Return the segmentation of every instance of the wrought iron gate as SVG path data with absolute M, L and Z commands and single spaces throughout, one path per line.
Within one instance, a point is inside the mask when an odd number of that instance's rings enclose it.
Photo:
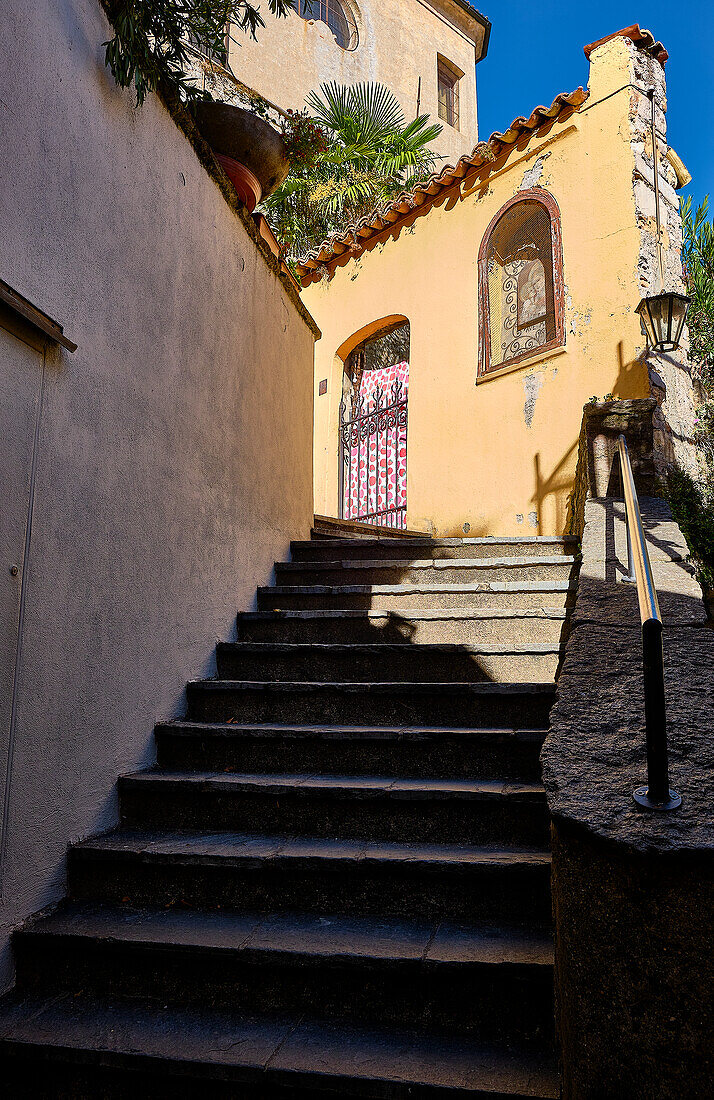
M 378 385 L 367 400 L 359 393 L 353 393 L 348 402 L 342 401 L 340 407 L 340 496 L 341 518 L 404 530 L 406 523 L 406 446 L 408 393 L 402 381 L 396 378 L 386 394 Z

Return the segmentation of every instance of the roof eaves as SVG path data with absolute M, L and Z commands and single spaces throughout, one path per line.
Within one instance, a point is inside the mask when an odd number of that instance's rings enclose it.
M 618 37 L 628 38 L 636 47 L 644 50 L 649 53 L 664 67 L 669 56 L 668 52 L 661 42 L 657 41 L 649 30 L 640 28 L 639 24 L 633 24 L 585 46 L 583 50 L 588 61 L 592 52 L 598 47 Z
M 453 2 L 475 21 L 483 27 L 483 39 L 480 51 L 476 59 L 477 62 L 483 60 L 487 53 L 491 31 L 491 21 L 479 11 L 467 0 L 453 0 Z
M 533 110 L 528 118 L 521 116 L 513 120 L 506 131 L 493 133 L 487 142 L 480 142 L 470 154 L 461 157 L 455 166 L 447 165 L 410 191 L 403 192 L 388 204 L 329 238 L 296 265 L 304 285 L 314 280 L 318 270 L 348 251 L 354 255 L 363 252 L 367 242 L 401 219 L 412 215 L 423 206 L 431 206 L 436 198 L 449 188 L 460 182 L 470 169 L 480 167 L 495 160 L 503 150 L 514 145 L 525 133 L 532 135 L 548 122 L 552 122 L 565 112 L 579 109 L 588 97 L 588 92 L 580 86 L 574 92 L 557 94 L 549 108 L 541 105 Z

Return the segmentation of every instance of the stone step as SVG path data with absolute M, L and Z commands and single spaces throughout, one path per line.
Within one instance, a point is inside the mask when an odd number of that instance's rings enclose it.
M 393 526 L 387 521 L 380 523 L 370 523 L 315 515 L 311 531 L 311 535 L 314 540 L 321 540 L 325 539 L 340 540 L 346 538 L 359 539 L 371 541 L 386 539 L 393 541 L 403 541 L 423 537 L 423 533 Z
M 416 644 L 442 643 L 459 645 L 552 643 L 562 641 L 566 625 L 567 612 L 564 607 L 535 607 L 506 608 L 486 607 L 482 608 L 373 610 L 297 610 L 246 612 L 238 615 L 237 632 L 239 639 L 251 642 L 274 642 L 363 643 L 382 642 Z
M 300 911 L 319 914 L 341 912 L 344 916 L 415 917 L 463 922 L 505 922 L 510 926 L 548 928 L 551 917 L 549 881 L 550 855 L 546 849 L 510 846 L 428 845 L 351 840 L 266 837 L 255 834 L 121 830 L 85 841 L 70 848 L 68 878 L 70 898 L 156 907 L 179 904 L 188 908 L 221 908 L 262 913 Z
M 257 598 L 258 610 L 267 611 L 290 609 L 356 609 L 409 610 L 413 608 L 520 608 L 563 607 L 575 597 L 575 582 L 566 579 L 555 581 L 485 581 L 471 584 L 463 583 L 384 584 L 374 585 L 301 585 L 259 587 Z
M 424 843 L 477 844 L 502 843 L 534 847 L 548 845 L 549 821 L 544 790 L 540 784 L 516 784 L 500 780 L 412 779 L 372 776 L 327 776 L 302 774 L 198 773 L 174 772 L 152 769 L 119 779 L 120 821 L 128 829 L 166 829 L 257 831 L 266 836 L 283 835 L 317 838 L 343 837 L 348 839 Z
M 66 903 L 56 911 L 26 924 L 13 938 L 17 965 L 17 988 L 33 995 L 82 990 L 101 996 L 140 998 L 182 1006 L 201 1005 L 259 1015 L 318 1016 L 343 1023 L 401 1027 L 441 1034 L 553 1042 L 553 942 L 548 933 L 459 924 L 289 913 L 266 917 L 259 914 L 153 909 Z
M 445 683 L 397 682 L 286 682 L 205 680 L 187 684 L 187 718 L 200 721 L 277 722 L 371 724 L 382 725 L 421 725 L 425 724 L 483 726 L 546 727 L 555 691 L 555 684 L 533 683 L 514 684 L 449 682 Z
M 570 579 L 577 567 L 575 559 L 561 554 L 552 556 L 517 556 L 433 559 L 429 558 L 382 560 L 377 559 L 331 560 L 316 562 L 275 562 L 275 574 L 277 586 L 346 585 L 414 585 L 450 583 L 461 584 L 479 583 L 487 581 L 552 581 Z
M 579 544 L 577 537 L 535 537 L 493 537 L 432 539 L 425 537 L 411 538 L 406 542 L 400 539 L 323 539 L 291 542 L 291 557 L 294 562 L 313 562 L 338 559 L 401 559 L 409 557 L 440 559 L 517 556 L 556 555 L 575 555 Z
M 554 681 L 562 651 L 560 643 L 526 643 L 516 646 L 485 644 L 480 646 L 388 644 L 250 643 L 218 643 L 217 650 L 217 669 L 219 679 L 266 680 L 381 681 L 447 681 L 451 678 L 466 681 L 533 682 Z
M 399 727 L 256 725 L 175 721 L 157 725 L 155 732 L 159 766 L 167 769 L 260 772 L 267 774 L 302 770 L 320 774 L 384 775 L 415 777 L 491 778 L 534 783 L 540 781 L 539 753 L 546 732 L 541 729 L 485 729 Z
M 125 1100 L 128 1095 L 154 1100 L 196 1100 L 200 1095 L 215 1100 L 308 1100 L 316 1096 L 388 1100 L 514 1100 L 556 1100 L 559 1090 L 554 1054 L 537 1048 L 484 1042 L 480 1039 L 426 1036 L 403 1030 L 335 1026 L 310 1019 L 250 1018 L 229 1010 L 189 1008 L 68 993 L 60 997 L 11 999 L 0 1012 L 0 1062 L 5 1080 L 16 1082 L 13 1100 L 75 1100 L 91 1098 Z

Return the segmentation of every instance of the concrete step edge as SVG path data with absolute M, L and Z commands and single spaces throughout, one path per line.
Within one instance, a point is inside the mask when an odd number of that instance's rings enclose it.
M 7 1022 L 0 1017 L 5 1057 L 21 1055 L 20 1072 L 30 1063 L 35 1074 L 42 1065 L 100 1066 L 107 1072 L 129 1072 L 126 1088 L 132 1091 L 135 1071 L 147 1069 L 178 1080 L 231 1081 L 244 1088 L 254 1080 L 257 1095 L 272 1095 L 272 1087 L 343 1090 L 347 1081 L 352 1095 L 383 1096 L 386 1081 L 394 1100 L 405 1100 L 415 1092 L 435 1099 L 468 1096 L 475 1099 L 509 1095 L 537 1100 L 555 1100 L 559 1094 L 557 1072 L 552 1052 L 500 1046 L 477 1039 L 437 1038 L 428 1034 L 420 1037 L 395 1029 L 335 1028 L 318 1021 L 279 1018 L 241 1019 L 240 1014 L 173 1006 L 174 1027 L 167 1030 L 163 1004 L 135 1006 L 116 999 L 68 994 L 64 997 L 37 997 L 6 1007 Z M 354 1072 L 355 1052 L 364 1051 L 365 1068 Z M 305 1065 L 304 1050 L 314 1049 L 314 1069 Z M 180 1045 L 180 1035 L 191 1035 L 190 1048 Z M 258 1035 L 266 1052 L 261 1057 L 255 1052 Z M 424 1066 L 422 1075 L 414 1067 Z
M 508 557 L 488 558 L 396 559 L 340 559 L 309 562 L 275 562 L 276 572 L 292 573 L 297 572 L 320 572 L 332 570 L 393 570 L 404 569 L 423 570 L 470 569 L 474 570 L 499 569 L 512 569 L 538 567 L 556 567 L 571 566 L 578 561 L 578 557 L 564 554 L 555 556 Z
M 283 737 L 298 739 L 313 738 L 359 740 L 400 741 L 414 741 L 421 742 L 433 739 L 453 738 L 481 742 L 491 737 L 500 739 L 541 741 L 546 735 L 547 730 L 535 728 L 482 727 L 443 727 L 407 726 L 379 727 L 323 724 L 285 725 L 274 723 L 203 722 L 186 719 L 173 719 L 156 725 L 155 732 L 159 737 L 164 735 L 194 737 L 198 735 L 245 737 L 276 739 Z
M 379 657 L 413 655 L 423 658 L 440 654 L 448 656 L 462 654 L 485 655 L 547 655 L 562 653 L 565 646 L 560 642 L 546 643 L 484 643 L 480 644 L 460 643 L 417 643 L 369 642 L 332 643 L 312 642 L 246 642 L 245 641 L 218 642 L 217 650 L 228 655 L 253 654 L 261 656 L 278 655 L 297 655 L 304 654 L 317 656 L 374 654 Z
M 535 535 L 515 536 L 488 536 L 431 538 L 423 535 L 408 538 L 408 542 L 396 537 L 378 538 L 370 541 L 390 547 L 424 546 L 436 548 L 470 546 L 486 546 L 503 544 L 520 546 L 535 545 L 563 545 L 576 546 L 580 540 L 578 536 L 539 536 Z M 344 538 L 329 544 L 337 546 L 363 545 L 365 540 Z M 290 545 L 303 549 L 315 547 L 315 540 L 292 540 Z M 322 540 L 317 540 L 319 545 L 323 545 Z
M 315 869 L 329 865 L 346 869 L 367 865 L 400 868 L 474 869 L 486 867 L 508 870 L 551 866 L 551 852 L 545 848 L 526 848 L 510 845 L 503 847 L 487 846 L 355 841 L 342 838 L 335 840 L 268 837 L 230 833 L 176 833 L 119 830 L 112 833 L 79 842 L 71 848 L 72 857 L 109 858 L 140 864 L 151 862 L 194 865 L 204 863 L 222 866 L 245 867 L 288 865 Z
M 528 618 L 564 620 L 568 617 L 568 609 L 559 607 L 529 608 L 464 608 L 442 609 L 400 608 L 398 612 L 386 609 L 292 609 L 244 612 L 239 613 L 237 621 L 254 622 L 335 619 L 377 621 L 381 620 L 392 621 L 429 621 L 509 619 Z
M 555 684 L 551 682 L 516 682 L 512 683 L 486 682 L 431 682 L 427 681 L 411 682 L 397 681 L 257 681 L 205 679 L 188 681 L 187 690 L 192 692 L 259 691 L 282 693 L 293 692 L 302 694 L 307 693 L 332 692 L 386 694 L 432 694 L 497 696 L 501 695 L 524 696 L 555 693 Z
M 311 797 L 343 800 L 368 798 L 372 801 L 383 797 L 388 801 L 459 801 L 545 804 L 545 792 L 542 784 L 497 780 L 401 779 L 397 777 L 373 777 L 284 774 L 263 774 L 232 772 L 184 772 L 167 769 L 151 769 L 119 777 L 119 790 L 155 791 L 177 789 L 187 791 L 266 795 L 303 800 Z
M 257 593 L 261 596 L 330 595 L 338 596 L 355 595 L 392 595 L 407 596 L 413 594 L 422 594 L 461 593 L 465 594 L 486 592 L 499 593 L 531 592 L 535 593 L 576 591 L 577 583 L 571 580 L 564 581 L 486 581 L 470 584 L 451 583 L 435 584 L 416 584 L 408 583 L 401 585 L 376 584 L 350 585 L 318 585 L 260 586 Z
M 514 966 L 540 969 L 553 967 L 553 938 L 541 929 L 517 929 L 458 925 L 458 940 L 447 957 L 429 956 L 429 941 L 443 922 L 432 921 L 426 924 L 386 918 L 345 918 L 338 914 L 307 917 L 300 913 L 281 913 L 278 922 L 262 914 L 209 913 L 204 911 L 142 907 L 130 910 L 124 907 L 81 902 L 66 902 L 51 912 L 38 914 L 14 933 L 14 943 L 73 941 L 137 947 L 156 947 L 189 952 L 246 953 L 309 960 L 347 959 L 372 965 L 402 961 L 420 966 L 426 963 L 450 968 L 474 962 L 482 966 Z M 423 955 L 394 946 L 388 953 L 383 945 L 406 934 L 426 941 Z M 348 940 L 357 927 L 363 948 L 352 948 Z M 299 949 L 296 945 L 296 934 L 304 939 Z M 371 942 L 381 950 L 370 949 Z

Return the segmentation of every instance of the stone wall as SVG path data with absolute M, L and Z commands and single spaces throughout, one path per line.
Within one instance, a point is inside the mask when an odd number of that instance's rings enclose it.
M 284 558 L 291 537 L 307 537 L 312 515 L 312 361 L 316 327 L 249 219 L 236 208 L 233 190 L 185 117 L 182 131 L 156 95 L 135 110 L 131 93 L 117 89 L 103 62 L 103 45 L 112 33 L 98 0 L 8 0 L 3 6 L 3 62 L 0 66 L 0 134 L 3 152 L 0 194 L 0 277 L 59 322 L 78 347 L 74 355 L 0 326 L 0 613 L 3 625 L 0 654 L 0 951 L 12 926 L 63 894 L 66 844 L 114 824 L 116 775 L 152 762 L 154 721 L 182 713 L 185 680 L 212 674 L 215 642 L 233 635 L 236 611 L 253 607 L 256 585 L 270 581 L 273 560 Z
M 657 475 L 657 463 L 654 452 L 659 439 L 654 430 L 654 415 L 658 403 L 652 398 L 619 401 L 588 402 L 583 408 L 583 419 L 578 445 L 577 462 L 572 491 L 569 499 L 567 533 L 581 537 L 584 529 L 586 501 L 592 497 L 603 497 L 614 491 L 622 491 L 619 476 L 619 460 L 615 461 L 620 433 L 627 437 L 629 455 L 636 481 L 641 491 L 651 494 L 656 491 Z
M 628 571 L 624 502 L 610 496 L 585 502 L 579 586 L 548 736 L 542 751 L 543 776 L 552 817 L 557 1013 L 565 1100 L 694 1100 L 711 1094 L 714 966 L 714 832 L 711 815 L 714 767 L 711 727 L 714 710 L 714 639 L 688 557 L 688 548 L 664 501 L 643 494 L 652 481 L 651 426 L 649 458 L 644 417 L 641 444 L 629 438 L 630 450 L 646 460 L 634 466 L 644 527 L 664 624 L 665 677 L 671 786 L 683 796 L 682 806 L 671 814 L 641 811 L 631 793 L 646 780 L 641 631 L 636 589 L 621 581 Z M 606 412 L 591 439 L 607 434 Z M 602 468 L 595 479 L 600 484 L 607 472 Z
M 629 53 L 631 82 L 629 115 L 630 137 L 634 159 L 633 188 L 640 243 L 638 274 L 642 297 L 660 292 L 660 260 L 657 242 L 656 210 L 651 112 L 651 102 L 643 92 L 654 88 L 663 279 L 665 290 L 684 292 L 681 255 L 682 227 L 677 174 L 666 158 L 668 151 L 666 117 L 667 104 L 665 69 L 647 50 L 635 47 L 628 39 L 622 39 Z M 652 396 L 656 398 L 659 410 L 655 416 L 655 430 L 658 435 L 657 453 L 661 462 L 660 473 L 674 460 L 692 472 L 696 471 L 697 459 L 692 437 L 695 424 L 695 396 L 688 354 L 688 338 L 686 332 L 679 351 L 669 353 L 645 352 Z M 599 49 L 612 48 L 609 43 Z

